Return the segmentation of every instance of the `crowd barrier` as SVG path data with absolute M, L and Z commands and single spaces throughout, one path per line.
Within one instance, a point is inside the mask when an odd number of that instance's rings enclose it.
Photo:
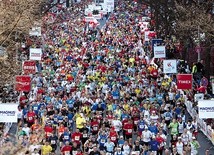
M 12 125 L 12 123 L 5 123 L 3 133 L 1 138 L 0 136 L 0 147 L 4 142 L 6 137 Z
M 199 128 L 204 134 L 212 143 L 214 146 L 214 131 L 209 124 L 208 126 L 207 124 L 204 120 L 199 118 L 198 115 L 198 114 L 194 108 L 193 105 L 193 103 L 189 101 L 186 101 L 185 104 L 186 104 L 187 110 L 189 113 L 191 117 L 195 117 L 199 126 Z

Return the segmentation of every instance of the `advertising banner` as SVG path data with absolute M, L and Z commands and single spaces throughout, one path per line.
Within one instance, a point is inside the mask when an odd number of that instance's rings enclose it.
M 154 46 L 154 57 L 157 58 L 165 58 L 166 56 L 165 46 Z
M 150 39 L 149 35 L 150 33 L 154 33 L 154 31 L 145 31 L 144 34 L 144 41 L 149 41 Z
M 114 0 L 104 0 L 104 3 L 111 13 L 114 9 Z
M 212 94 L 214 94 L 214 76 L 210 76 L 210 82 L 212 83 L 210 83 L 212 87 Z
M 20 91 L 29 92 L 31 89 L 31 77 L 26 75 L 18 75 L 20 76 L 16 76 L 15 79 L 15 89 L 16 91 Z
M 40 48 L 30 48 L 30 60 L 41 60 L 42 56 L 42 49 Z
M 192 89 L 192 86 L 193 78 L 192 74 L 178 74 L 177 77 L 177 89 L 181 89 L 184 90 L 188 89 Z
M 163 73 L 177 73 L 177 61 L 175 60 L 163 60 Z
M 18 104 L 9 103 L 7 104 L 0 104 L 0 122 L 9 123 L 17 123 L 17 116 L 18 108 Z
M 152 45 L 152 47 L 157 46 L 162 46 L 160 45 L 164 42 L 163 41 L 162 39 L 152 39 L 151 43 Z
M 23 72 L 26 74 L 35 74 L 36 70 L 36 62 L 32 60 L 33 61 L 24 61 L 23 66 Z
M 203 119 L 214 118 L 214 100 L 199 100 L 198 102 L 198 106 L 199 118 Z

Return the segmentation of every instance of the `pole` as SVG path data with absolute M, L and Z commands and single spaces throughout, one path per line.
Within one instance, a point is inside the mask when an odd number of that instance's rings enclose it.
M 199 25 L 198 27 L 198 41 L 199 39 L 198 44 L 200 48 L 200 34 Z M 201 59 L 201 49 L 199 49 L 198 52 L 198 63 Z

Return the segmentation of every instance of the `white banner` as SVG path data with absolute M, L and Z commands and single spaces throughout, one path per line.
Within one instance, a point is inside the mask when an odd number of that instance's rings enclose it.
M 154 58 L 165 58 L 166 57 L 165 46 L 154 46 Z
M 150 39 L 149 38 L 149 34 L 155 32 L 153 31 L 145 31 L 144 34 L 144 41 L 149 41 Z
M 163 60 L 163 73 L 177 73 L 177 61 L 175 60 Z
M 41 36 L 41 27 L 34 27 L 29 31 L 29 35 L 32 36 Z
M 212 92 L 214 95 L 214 83 L 212 83 Z
M 112 12 L 114 9 L 114 0 L 104 0 L 104 3 L 108 9 L 109 12 Z
M 198 106 L 199 118 L 206 119 L 210 118 L 214 118 L 214 100 L 199 100 L 198 102 Z
M 194 97 L 194 101 L 196 102 L 200 100 L 204 100 L 204 94 L 202 93 L 197 93 L 199 94 L 195 94 Z
M 30 60 L 41 60 L 42 54 L 42 49 L 40 48 L 30 48 Z
M 17 123 L 17 116 L 18 108 L 18 104 L 15 104 L 9 103 L 7 104 L 0 104 L 0 122 L 6 122 Z

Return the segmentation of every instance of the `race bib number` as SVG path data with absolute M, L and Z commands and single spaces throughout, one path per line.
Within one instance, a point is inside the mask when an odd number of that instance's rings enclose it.
M 69 136 L 64 136 L 64 139 L 69 139 Z
M 75 140 L 78 141 L 80 140 L 80 137 L 79 136 L 75 136 Z
M 38 107 L 34 107 L 34 110 L 38 110 Z
M 51 144 L 56 144 L 56 141 L 55 140 L 51 140 Z
M 75 155 L 77 154 L 77 151 L 72 151 L 72 154 Z
M 52 133 L 48 132 L 46 133 L 49 138 L 51 135 L 51 134 Z
M 33 117 L 28 117 L 28 118 L 30 121 L 33 120 Z
M 73 120 L 69 120 L 69 123 L 73 123 Z
M 101 143 L 105 143 L 105 139 L 101 139 Z
M 116 137 L 111 137 L 111 140 L 114 141 L 116 140 Z
M 65 151 L 64 154 L 66 155 L 70 155 L 70 151 Z
M 88 137 L 87 134 L 83 134 L 83 138 L 87 138 Z
M 161 144 L 160 142 L 160 147 L 161 147 L 165 146 L 163 141 Z
M 93 130 L 96 131 L 98 130 L 98 127 L 93 127 Z
M 177 133 L 177 128 L 172 128 L 171 132 L 175 133 L 176 131 Z
M 128 129 L 128 133 L 132 133 L 132 129 Z
M 140 125 L 140 129 L 143 129 L 144 127 L 144 125 Z

